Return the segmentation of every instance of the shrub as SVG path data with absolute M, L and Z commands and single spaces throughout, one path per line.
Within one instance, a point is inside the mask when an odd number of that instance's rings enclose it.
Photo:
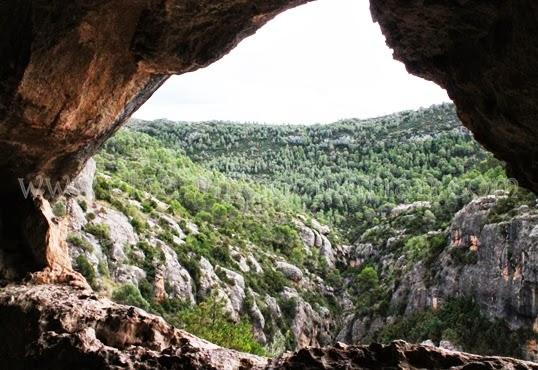
M 93 186 L 96 199 L 109 201 L 109 203 L 112 199 L 110 195 L 110 187 L 109 185 L 103 177 L 99 176 L 95 178 Z
M 84 228 L 85 231 L 95 236 L 98 240 L 102 247 L 106 249 L 110 249 L 113 243 L 110 236 L 110 230 L 107 224 L 93 223 L 88 223 Z
M 415 236 L 408 239 L 404 245 L 404 249 L 408 261 L 414 263 L 422 261 L 428 266 L 432 263 L 439 254 L 443 250 L 447 243 L 445 234 L 436 234 L 432 235 L 424 234 L 426 235 Z
M 108 277 L 110 277 L 110 273 L 108 268 L 108 264 L 106 262 L 102 261 L 100 261 L 97 267 L 99 274 L 101 274 L 101 276 Z
M 143 233 L 147 228 L 147 224 L 143 217 L 138 214 L 134 214 L 136 215 L 133 215 L 130 221 L 131 224 L 138 234 Z
M 164 253 L 161 248 L 155 247 L 144 241 L 142 241 L 137 244 L 137 246 L 144 254 L 145 258 L 141 261 L 137 261 L 136 264 L 146 272 L 147 278 L 151 281 L 155 278 L 155 266 L 161 264 L 165 259 Z
M 467 248 L 459 247 L 454 247 L 450 249 L 450 254 L 452 258 L 457 265 L 470 265 L 478 263 L 478 253 Z
M 245 321 L 237 323 L 232 322 L 224 311 L 222 303 L 215 298 L 211 298 L 194 307 L 187 307 L 166 316 L 169 321 L 176 326 L 202 338 L 224 347 L 260 355 L 265 355 L 265 349 L 253 338 L 253 330 L 251 324 Z
M 215 246 L 211 251 L 211 257 L 215 260 L 225 265 L 229 265 L 232 263 L 232 259 L 230 254 L 229 247 L 225 245 L 221 246 Z
M 82 199 L 78 200 L 78 203 L 81 208 L 84 212 L 86 212 L 88 207 L 87 204 L 86 200 Z
M 488 215 L 487 223 L 497 223 L 508 220 L 516 215 L 518 206 L 527 205 L 532 208 L 536 203 L 536 195 L 522 188 L 517 188 L 516 190 L 512 191 L 508 197 L 506 198 L 499 199 Z
M 146 301 L 150 302 L 153 300 L 154 294 L 154 287 L 152 283 L 147 279 L 142 279 L 139 283 L 139 290 L 141 294 L 141 295 Z
M 356 294 L 355 305 L 356 303 L 356 309 L 359 314 L 367 314 L 379 309 L 384 302 L 382 299 L 382 287 L 380 286 L 379 277 L 376 270 L 371 266 L 365 266 L 353 279 L 353 284 Z
M 66 216 L 67 212 L 67 208 L 64 202 L 62 201 L 57 201 L 53 206 L 52 210 L 54 215 L 57 217 L 62 217 Z
M 71 244 L 88 252 L 93 252 L 93 248 L 92 244 L 85 239 L 79 235 L 75 234 L 70 234 L 67 239 L 67 242 L 71 243 Z
M 287 284 L 287 280 L 285 276 L 281 272 L 268 267 L 267 266 L 264 270 L 262 277 L 264 283 L 266 284 L 268 292 L 271 294 L 277 294 L 283 291 Z
M 122 304 L 134 306 L 138 307 L 147 311 L 151 308 L 149 303 L 143 297 L 140 292 L 138 288 L 131 284 L 126 284 L 115 290 L 112 295 L 112 299 L 117 302 Z
M 289 299 L 279 299 L 278 303 L 281 309 L 282 314 L 288 325 L 289 326 L 291 326 L 291 324 L 296 315 L 297 311 L 298 302 L 296 298 L 291 298 Z
M 411 238 L 407 240 L 404 246 L 404 249 L 407 255 L 408 260 L 412 262 L 416 262 L 422 260 L 428 254 L 430 245 L 429 241 L 426 235 L 422 235 L 420 236 L 416 236 Z
M 79 272 L 85 277 L 87 281 L 91 286 L 95 288 L 96 286 L 96 275 L 95 271 L 93 267 L 84 255 L 79 255 L 75 260 L 78 273 Z

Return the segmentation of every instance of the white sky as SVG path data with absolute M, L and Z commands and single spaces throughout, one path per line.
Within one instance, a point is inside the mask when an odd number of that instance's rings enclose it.
M 386 45 L 378 25 L 371 21 L 368 0 L 318 0 L 281 14 L 219 61 L 202 70 L 170 78 L 136 114 L 136 118 L 149 119 L 165 118 L 185 121 L 218 120 L 251 121 L 274 123 L 327 123 L 343 118 L 366 118 L 403 110 L 429 106 L 449 100 L 446 92 L 436 85 L 408 74 L 402 63 L 392 60 L 392 52 Z

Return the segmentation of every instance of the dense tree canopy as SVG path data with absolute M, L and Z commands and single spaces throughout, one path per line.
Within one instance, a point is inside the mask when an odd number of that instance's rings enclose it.
M 345 120 L 329 125 L 295 126 L 258 125 L 223 122 L 188 123 L 164 121 L 132 121 L 131 127 L 154 136 L 170 147 L 182 149 L 195 162 L 233 178 L 252 181 L 299 197 L 302 207 L 320 218 L 340 227 L 346 237 L 351 241 L 357 239 L 364 231 L 378 223 L 380 218 L 397 204 L 429 200 L 433 205 L 432 211 L 439 227 L 445 226 L 451 216 L 476 194 L 487 194 L 497 187 L 504 188 L 506 180 L 502 166 L 481 148 L 459 122 L 452 105 L 445 104 L 427 109 L 399 113 L 370 120 Z

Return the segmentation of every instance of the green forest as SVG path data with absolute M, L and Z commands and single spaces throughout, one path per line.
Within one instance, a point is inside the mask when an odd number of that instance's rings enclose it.
M 206 122 L 198 123 L 133 120 L 106 143 L 96 158 L 98 169 L 94 185 L 96 198 L 125 214 L 141 239 L 135 247 L 146 256 L 140 261 L 126 248 L 130 263 L 144 270 L 146 277 L 137 286 L 112 282 L 106 265 L 94 268 L 82 254 L 75 261 L 77 268 L 97 290 L 109 290 L 116 301 L 137 306 L 161 315 L 176 326 L 224 346 L 259 354 L 276 354 L 297 345 L 290 331 L 297 308 L 297 301 L 281 298 L 288 286 L 296 289 L 301 299 L 320 311 L 327 310 L 337 319 L 342 313 L 342 303 L 334 297 L 350 295 L 355 315 L 384 316 L 395 310 L 389 306 L 397 271 L 387 271 L 381 261 L 384 254 L 397 254 L 405 259 L 403 274 L 419 262 L 430 266 L 446 246 L 448 227 L 455 213 L 476 196 L 491 194 L 500 189 L 513 192 L 491 217 L 502 221 L 520 204 L 531 204 L 535 198 L 509 181 L 502 164 L 480 147 L 458 120 L 453 105 L 445 104 L 425 109 L 403 112 L 369 120 L 349 119 L 326 125 L 303 126 Z M 248 293 L 240 323 L 230 321 L 216 297 L 196 297 L 198 305 L 190 306 L 178 298 L 156 301 L 154 295 L 156 269 L 163 261 L 163 255 L 152 243 L 156 238 L 171 247 L 199 288 L 201 275 L 200 258 L 209 260 L 221 280 L 231 283 L 221 268 L 238 271 L 235 251 L 255 256 L 263 272 L 241 271 Z M 480 310 L 475 304 L 460 300 L 448 305 L 445 311 L 417 313 L 414 317 L 401 318 L 374 335 L 371 339 L 385 341 L 401 338 L 417 341 L 430 338 L 439 339 L 446 333 L 467 349 L 488 353 L 488 348 L 495 348 L 498 353 L 517 354 L 517 349 L 508 348 L 489 330 L 475 344 L 466 327 L 469 316 L 463 310 Z M 317 250 L 307 253 L 295 223 L 298 216 L 309 226 L 315 218 L 331 227 L 330 242 L 334 245 L 369 243 L 384 249 L 378 260 L 372 260 L 358 268 L 341 264 L 330 268 Z M 283 317 L 266 323 L 265 332 L 274 342 L 264 347 L 252 337 L 250 309 L 258 306 L 265 317 L 269 317 L 268 307 L 261 298 L 267 295 L 277 298 Z M 286 260 L 321 281 L 316 291 L 289 280 L 274 264 L 279 260 Z M 83 231 L 94 236 L 108 254 L 112 241 L 106 225 L 90 222 Z M 428 206 L 393 216 L 397 205 L 427 201 Z M 167 214 L 173 216 L 187 234 L 185 240 L 178 242 L 178 234 L 163 217 Z M 69 243 L 90 251 L 87 240 L 79 235 L 71 235 Z M 460 264 L 472 264 L 475 256 L 465 253 L 453 257 Z M 401 240 L 389 248 L 386 240 L 397 235 Z M 486 327 L 491 323 L 481 315 L 477 326 Z M 496 327 L 508 336 L 511 331 L 500 322 Z M 451 329 L 451 317 L 462 319 Z M 415 329 L 416 320 L 424 320 L 425 325 Z M 196 224 L 197 232 L 190 232 L 189 222 Z M 158 229 L 151 225 L 157 219 Z M 91 221 L 96 215 L 86 215 Z
M 346 241 L 353 242 L 365 231 L 375 225 L 396 205 L 418 201 L 432 202 L 432 217 L 438 229 L 445 227 L 454 213 L 475 196 L 487 194 L 498 188 L 505 188 L 507 180 L 502 165 L 476 143 L 468 131 L 462 127 L 451 104 L 444 104 L 426 109 L 404 112 L 368 120 L 343 120 L 333 124 L 308 126 L 243 124 L 227 122 L 186 123 L 165 121 L 133 121 L 129 127 L 153 136 L 169 147 L 181 149 L 195 162 L 233 178 L 266 185 L 267 189 L 276 189 L 289 195 L 295 204 L 298 196 L 300 206 L 320 219 L 338 227 Z

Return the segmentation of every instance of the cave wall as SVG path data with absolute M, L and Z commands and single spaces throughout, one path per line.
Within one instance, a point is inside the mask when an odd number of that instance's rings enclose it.
M 206 66 L 226 54 L 242 39 L 251 34 L 279 12 L 308 0 L 231 0 L 227 1 L 205 0 L 176 1 L 168 0 L 79 0 L 61 1 L 39 0 L 4 0 L 0 5 L 0 119 L 0 174 L 4 180 L 0 186 L 1 192 L 18 191 L 18 177 L 29 181 L 41 176 L 55 185 L 58 180 L 63 187 L 79 171 L 84 163 L 97 149 L 170 75 L 188 72 Z
M 448 1 L 422 0 L 371 0 L 372 18 L 380 24 L 387 41 L 387 45 L 393 49 L 395 59 L 405 62 L 408 72 L 435 82 L 444 87 L 456 105 L 461 120 L 473 133 L 476 139 L 497 157 L 507 163 L 509 174 L 518 180 L 520 184 L 534 191 L 538 192 L 538 104 L 538 6 L 538 2 L 530 0 L 495 1 L 487 0 L 452 0 Z

